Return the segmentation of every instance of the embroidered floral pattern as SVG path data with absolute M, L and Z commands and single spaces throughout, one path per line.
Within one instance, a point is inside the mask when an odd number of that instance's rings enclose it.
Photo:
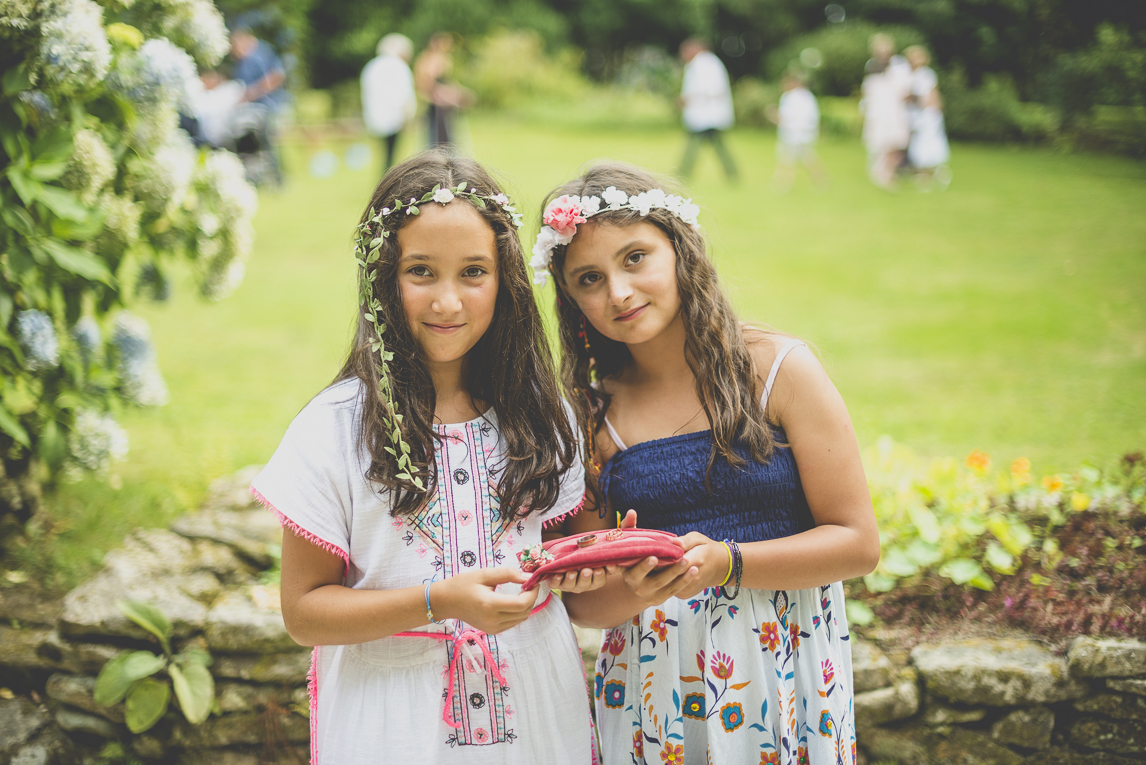
M 852 709 L 850 654 L 846 624 L 839 615 L 843 585 L 790 592 L 744 590 L 732 601 L 717 587 L 684 601 L 671 601 L 643 612 L 630 623 L 605 633 L 598 663 L 598 718 L 604 747 L 637 752 L 637 741 L 671 762 L 678 749 L 687 748 L 684 725 L 705 725 L 713 748 L 719 738 L 722 761 L 784 765 L 853 765 L 854 722 Z M 640 685 L 640 692 L 631 688 L 622 701 L 614 682 Z
M 684 749 L 682 745 L 675 745 L 670 742 L 665 744 L 664 748 L 660 753 L 661 762 L 665 765 L 682 765 L 684 762 Z
M 700 720 L 706 719 L 706 696 L 702 693 L 692 693 L 685 696 L 682 708 L 683 715 L 690 718 Z
M 721 722 L 723 727 L 726 732 L 732 732 L 739 728 L 744 722 L 744 717 L 742 705 L 734 702 L 730 702 L 722 707 L 720 713 Z
M 623 706 L 625 699 L 625 683 L 615 680 L 605 683 L 604 690 L 604 702 L 607 707 L 614 708 L 619 708 Z

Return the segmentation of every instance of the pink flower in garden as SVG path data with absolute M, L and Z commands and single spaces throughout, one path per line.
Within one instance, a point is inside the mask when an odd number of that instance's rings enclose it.
M 579 198 L 568 195 L 563 195 L 552 201 L 547 207 L 543 216 L 543 222 L 562 236 L 570 237 L 574 235 L 577 225 L 587 220 L 582 216 Z
M 732 676 L 734 663 L 733 659 L 729 656 L 720 652 L 716 652 L 713 657 L 711 665 L 712 670 L 716 677 L 720 679 L 727 679 Z

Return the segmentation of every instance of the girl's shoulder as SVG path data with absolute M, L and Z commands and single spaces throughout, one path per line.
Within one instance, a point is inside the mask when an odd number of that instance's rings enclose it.
M 770 381 L 769 400 L 773 405 L 770 411 L 775 408 L 776 393 L 781 393 L 780 398 L 787 399 L 786 392 L 793 388 L 813 383 L 826 376 L 824 369 L 808 342 L 797 337 L 772 330 L 742 323 L 746 345 L 755 367 L 759 397 L 763 396 Z M 774 368 L 779 359 L 779 368 Z
M 294 435 L 313 440 L 316 447 L 326 447 L 334 440 L 353 440 L 360 424 L 364 397 L 364 385 L 357 377 L 335 382 L 315 395 L 292 420 L 289 430 Z

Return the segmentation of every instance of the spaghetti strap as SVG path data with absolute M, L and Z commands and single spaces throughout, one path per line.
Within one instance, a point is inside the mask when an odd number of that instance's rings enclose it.
M 777 355 L 770 370 L 764 389 L 764 391 L 761 401 L 762 408 L 766 408 L 769 396 L 781 364 L 788 353 L 798 347 L 806 346 L 805 342 L 791 338 L 781 349 Z
M 617 433 L 605 414 L 603 420 L 610 437 L 619 450 L 625 450 L 627 447 Z

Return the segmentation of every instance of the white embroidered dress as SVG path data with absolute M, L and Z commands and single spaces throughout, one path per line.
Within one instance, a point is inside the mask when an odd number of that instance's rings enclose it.
M 314 650 L 311 675 L 311 753 L 313 765 L 348 765 L 388 762 L 416 765 L 444 763 L 590 763 L 595 759 L 591 718 L 579 650 L 561 599 L 555 597 L 520 626 L 495 636 L 480 635 L 455 649 L 453 640 L 416 636 L 395 636 L 363 644 L 320 646 Z M 583 497 L 583 473 L 579 464 L 564 477 L 560 499 L 552 510 L 511 523 L 500 519 L 494 487 L 504 458 L 494 411 L 469 422 L 435 427 L 444 438 L 435 451 L 439 488 L 414 517 L 392 518 L 387 491 L 364 480 L 368 456 L 356 446 L 361 419 L 360 382 L 353 380 L 336 384 L 317 396 L 294 420 L 273 457 L 251 486 L 257 498 L 278 514 L 284 525 L 346 560 L 345 585 L 357 589 L 389 589 L 415 586 L 484 567 L 517 566 L 516 554 L 522 547 L 540 542 L 542 523 L 577 509 Z M 441 636 L 470 629 L 468 625 L 450 622 L 416 630 Z M 550 594 L 542 584 L 538 605 Z M 501 591 L 515 592 L 517 585 L 503 585 Z M 499 672 L 487 671 L 491 659 Z

